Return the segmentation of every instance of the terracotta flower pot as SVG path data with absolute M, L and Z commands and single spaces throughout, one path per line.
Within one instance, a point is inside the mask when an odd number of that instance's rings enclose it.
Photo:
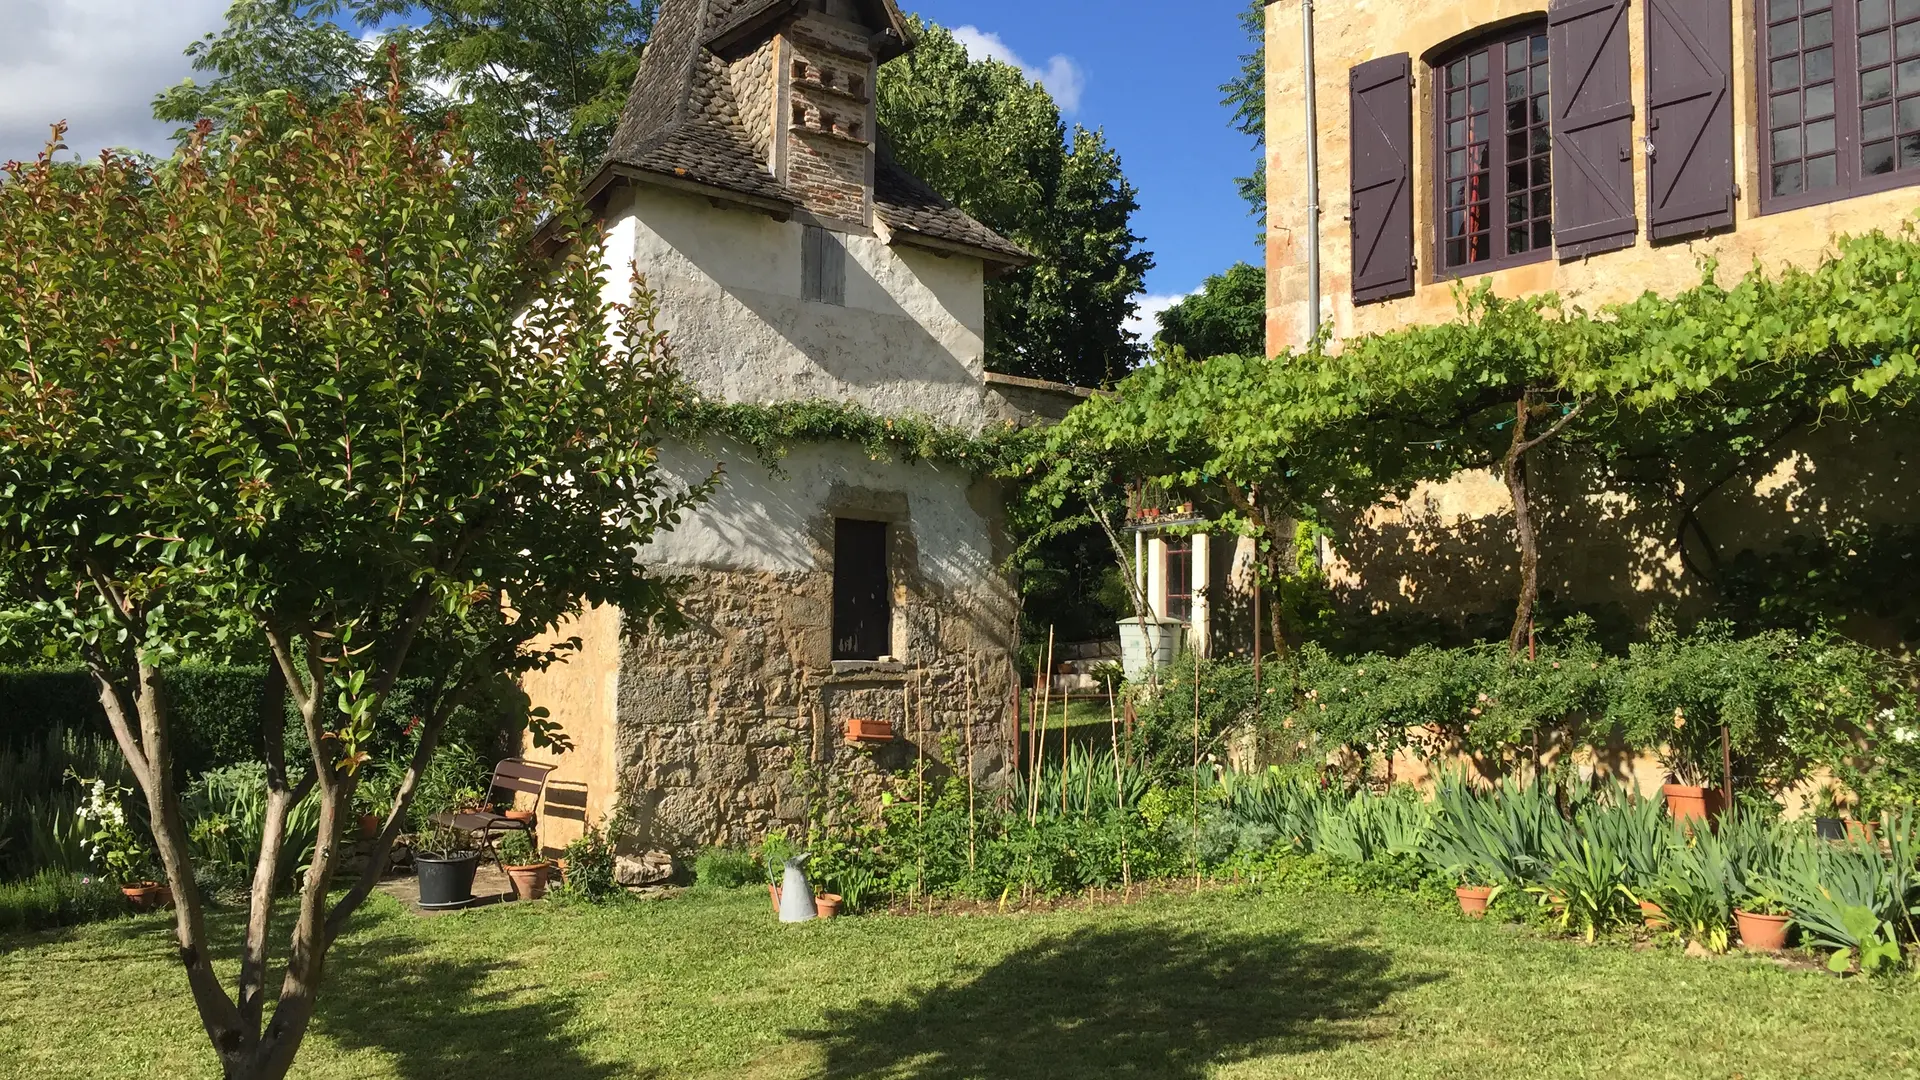
M 143 912 L 160 910 L 173 906 L 173 897 L 169 886 L 162 883 L 146 881 L 121 886 L 121 891 L 137 911 Z
M 530 827 L 534 823 L 536 815 L 535 811 L 530 810 L 510 809 L 502 815 L 511 820 Z
M 768 883 L 768 890 L 773 911 L 777 918 L 780 910 L 782 887 L 779 885 Z
M 843 899 L 839 894 L 828 894 L 816 895 L 816 907 L 819 918 L 825 919 L 837 916 L 842 906 Z
M 1779 952 L 1785 950 L 1789 917 L 1757 914 L 1736 909 L 1734 913 L 1740 940 L 1745 947 L 1752 951 Z
M 538 900 L 544 897 L 548 889 L 550 870 L 548 862 L 520 865 L 506 865 L 505 871 L 517 896 L 522 900 Z
M 1659 904 L 1649 901 L 1639 901 L 1638 906 L 1642 913 L 1644 925 L 1648 930 L 1657 931 L 1666 929 L 1669 925 L 1669 921 L 1665 918 L 1663 909 Z
M 1662 788 L 1671 815 L 1676 822 L 1695 820 L 1709 822 L 1721 806 L 1717 789 L 1687 785 L 1667 784 Z
M 1877 823 L 1870 821 L 1847 820 L 1845 824 L 1847 839 L 1857 841 L 1874 842 L 1877 837 Z
M 1482 886 L 1460 886 L 1455 889 L 1456 896 L 1463 913 L 1474 918 L 1483 918 L 1488 909 L 1493 888 Z
M 358 823 L 360 840 L 374 840 L 378 835 L 382 823 L 379 815 L 371 813 L 359 815 Z

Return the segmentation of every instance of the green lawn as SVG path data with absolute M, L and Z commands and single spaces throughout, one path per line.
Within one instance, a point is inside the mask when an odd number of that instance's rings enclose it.
M 295 1074 L 319 1078 L 903 1077 L 1380 1077 L 1920 1077 L 1920 986 L 1846 981 L 1739 956 L 1707 961 L 1620 945 L 1589 947 L 1399 902 L 1336 893 L 1164 895 L 1121 908 L 967 917 L 864 917 L 784 929 L 772 921 L 764 891 L 740 890 L 600 909 L 505 906 L 434 919 L 416 918 L 382 895 L 336 952 L 321 1013 Z M 164 924 L 151 918 L 0 940 L 0 1056 L 5 1075 L 25 1077 L 210 1077 L 209 1057 L 169 957 Z

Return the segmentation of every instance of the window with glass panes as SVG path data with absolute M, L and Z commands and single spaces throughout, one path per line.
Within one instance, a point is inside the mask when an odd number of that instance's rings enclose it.
M 1551 123 L 1547 34 L 1542 24 L 1473 45 L 1436 65 L 1439 154 L 1439 252 L 1442 273 L 1457 275 L 1547 257 L 1552 248 Z
M 1764 141 L 1763 203 L 1767 209 L 1784 209 L 1920 182 L 1920 0 L 1757 0 L 1765 24 L 1760 39 L 1767 131 Z

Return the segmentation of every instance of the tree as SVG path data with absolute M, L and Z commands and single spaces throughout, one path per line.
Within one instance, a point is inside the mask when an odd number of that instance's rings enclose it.
M 398 18 L 417 26 L 394 32 L 413 49 L 422 73 L 447 82 L 493 196 L 510 197 L 518 183 L 539 185 L 545 144 L 552 143 L 564 157 L 586 170 L 597 166 L 607 153 L 655 19 L 658 0 L 354 0 L 363 22 Z
M 323 116 L 289 105 L 284 131 L 249 121 L 216 146 L 209 123 L 167 162 L 151 165 L 110 155 L 87 167 L 13 165 L 0 195 L 0 553 L 0 583 L 86 660 L 114 734 L 145 798 L 159 860 L 177 901 L 174 929 L 189 991 L 227 1078 L 284 1077 L 313 1016 L 329 949 L 377 881 L 450 713 L 485 683 L 559 661 L 576 645 L 547 636 L 586 603 L 617 603 L 630 619 L 674 621 L 670 592 L 637 563 L 636 552 L 708 490 L 674 485 L 657 470 L 655 428 L 682 394 L 644 290 L 622 307 L 604 301 L 606 253 L 559 171 L 548 200 L 522 199 L 491 228 L 459 191 L 475 164 L 455 135 L 419 138 L 394 87 L 383 103 L 354 98 Z M 246 633 L 273 656 L 258 729 L 269 778 L 266 819 L 234 986 L 220 981 L 169 760 L 173 726 L 157 668 L 220 635 Z M 431 678 L 406 772 L 365 868 L 335 894 L 339 847 L 362 767 L 375 751 L 373 718 L 401 676 Z M 312 793 L 318 800 L 320 842 L 301 880 L 277 998 L 266 1022 L 274 903 L 288 811 Z M 290 698 L 305 746 L 283 746 L 283 716 Z M 557 733 L 534 717 L 535 743 Z
M 1164 346 L 1182 348 L 1195 359 L 1224 355 L 1257 355 L 1265 352 L 1266 294 L 1266 270 L 1241 262 L 1229 268 L 1224 274 L 1207 277 L 1200 291 L 1185 298 L 1161 313 L 1158 340 Z
M 211 119 L 219 130 L 242 128 L 255 112 L 276 116 L 279 102 L 288 95 L 312 108 L 332 107 L 358 91 L 376 91 L 385 83 L 389 56 L 377 37 L 358 35 L 337 20 L 351 13 L 345 0 L 233 0 L 222 29 L 190 44 L 185 51 L 196 71 L 213 75 L 204 85 L 190 78 L 157 94 L 152 106 L 155 119 L 178 124 L 176 142 L 192 139 L 197 121 Z M 440 99 L 416 85 L 408 88 L 408 107 L 423 121 L 438 127 Z
M 187 48 L 196 70 L 214 74 L 205 86 L 189 80 L 155 98 L 156 118 L 188 125 L 204 117 L 225 124 L 244 117 L 276 91 L 286 91 L 312 107 L 336 103 L 355 91 L 383 86 L 389 54 L 398 53 L 414 76 L 407 106 L 419 121 L 434 127 L 447 110 L 457 110 L 478 165 L 467 181 L 477 193 L 504 203 L 522 186 L 541 190 L 544 147 L 550 143 L 580 168 L 592 168 L 604 157 L 632 83 L 658 5 L 652 0 L 236 0 L 223 30 Z M 341 23 L 391 27 L 381 34 L 356 34 Z
M 914 50 L 882 68 L 877 92 L 879 117 L 890 151 L 899 163 L 977 219 L 1024 246 L 1037 261 L 987 284 L 988 366 L 1006 373 L 1093 386 L 1107 386 L 1141 362 L 1144 349 L 1123 330 L 1153 261 L 1130 228 L 1138 197 L 1102 133 L 1075 126 L 1070 137 L 1051 95 L 1013 66 L 993 60 L 974 61 L 944 27 L 916 22 Z
M 1267 0 L 1250 0 L 1248 7 L 1238 18 L 1255 46 L 1251 51 L 1241 56 L 1241 69 L 1238 75 L 1220 88 L 1223 95 L 1223 103 L 1234 110 L 1234 125 L 1237 130 L 1253 139 L 1256 152 L 1255 168 L 1250 176 L 1235 179 L 1240 196 L 1250 204 L 1252 213 L 1265 225 L 1267 208 L 1265 135 L 1266 119 L 1266 56 L 1265 25 Z

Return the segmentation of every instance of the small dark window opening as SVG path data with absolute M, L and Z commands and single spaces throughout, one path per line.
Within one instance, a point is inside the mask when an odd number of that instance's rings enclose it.
M 1537 25 L 1468 47 L 1435 65 L 1439 250 L 1441 273 L 1452 276 L 1486 271 L 1549 257 L 1552 249 L 1551 122 L 1547 33 L 1544 25 Z
M 1166 597 L 1164 617 L 1184 622 L 1191 622 L 1193 611 L 1193 540 L 1190 536 L 1166 539 L 1165 571 Z
M 824 228 L 810 225 L 805 227 L 803 237 L 802 298 L 806 301 L 844 306 L 846 279 L 846 253 L 843 240 L 838 234 Z
M 834 577 L 833 660 L 876 660 L 891 653 L 891 603 L 887 556 L 887 523 L 852 519 L 836 519 Z
M 1762 175 L 1764 209 L 1788 209 L 1920 182 L 1920 0 L 1758 0 L 1762 26 L 1757 35 L 1765 122 L 1761 144 L 1765 164 Z

